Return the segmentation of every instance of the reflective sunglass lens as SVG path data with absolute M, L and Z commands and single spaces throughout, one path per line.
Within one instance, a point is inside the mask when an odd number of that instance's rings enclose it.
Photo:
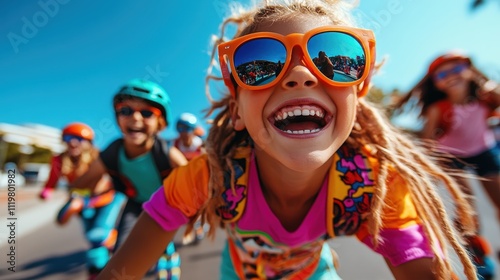
M 77 140 L 79 142 L 83 141 L 84 139 L 81 137 L 73 135 L 64 135 L 63 138 L 63 142 L 69 143 L 70 142 L 73 140 Z
M 180 132 L 186 132 L 193 131 L 194 129 L 185 125 L 180 124 L 178 125 L 177 126 L 177 131 Z
M 450 71 L 454 74 L 458 74 L 462 72 L 465 68 L 465 65 L 458 65 L 456 66 Z
M 363 75 L 365 69 L 366 59 L 366 55 L 361 43 L 352 36 L 345 33 L 337 32 L 323 32 L 311 37 L 307 43 L 307 50 L 311 59 L 324 76 L 331 80 L 338 82 L 351 82 L 359 80 Z
M 258 38 L 244 43 L 235 51 L 234 58 L 234 62 L 238 78 L 242 82 L 248 85 L 257 86 L 264 85 L 270 83 L 276 79 L 280 72 L 286 59 L 286 48 L 281 42 L 275 39 L 267 38 Z
M 466 65 L 460 64 L 461 65 L 457 65 L 452 68 L 447 70 L 443 70 L 435 73 L 435 79 L 440 80 L 444 79 L 452 75 L 460 74 L 462 71 L 466 69 Z

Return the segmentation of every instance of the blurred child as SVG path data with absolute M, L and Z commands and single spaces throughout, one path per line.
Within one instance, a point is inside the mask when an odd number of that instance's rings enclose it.
M 175 140 L 174 144 L 186 157 L 188 161 L 205 152 L 204 150 L 202 137 L 204 133 L 203 129 L 198 123 L 196 116 L 190 113 L 182 113 L 177 121 L 176 128 L 179 135 Z M 182 243 L 184 245 L 194 244 L 203 239 L 208 228 L 207 224 L 203 225 L 200 218 L 194 224 L 192 229 L 188 226 L 183 238 Z
M 116 222 L 126 198 L 123 194 L 115 192 L 108 176 L 103 176 L 93 185 L 87 185 L 85 189 L 70 189 L 70 198 L 57 215 L 57 222 L 63 226 L 74 214 L 78 214 L 81 218 L 84 226 L 85 236 L 91 247 L 86 253 L 87 263 L 87 268 L 89 275 L 89 279 L 94 279 L 97 274 L 105 265 L 110 257 L 110 252 L 114 247 L 116 240 Z M 71 123 L 62 130 L 62 139 L 66 146 L 66 151 L 52 158 L 50 175 L 40 195 L 43 200 L 49 199 L 59 180 L 64 177 L 70 184 L 87 171 L 90 163 L 98 157 L 99 152 L 92 144 L 94 133 L 90 127 L 82 123 Z
M 412 98 L 416 99 L 421 118 L 425 120 L 421 134 L 421 138 L 436 140 L 438 145 L 437 149 L 451 154 L 458 158 L 451 163 L 454 167 L 465 168 L 471 168 L 484 179 L 479 181 L 495 206 L 499 223 L 500 221 L 500 149 L 497 145 L 494 133 L 487 120 L 500 103 L 500 89 L 496 83 L 490 80 L 480 71 L 473 64 L 469 57 L 457 52 L 450 52 L 437 57 L 429 66 L 425 76 L 400 102 L 397 107 L 401 108 Z M 472 253 L 480 275 L 486 279 L 492 279 L 494 271 L 493 261 L 487 256 L 490 252 L 489 245 L 479 235 L 475 234 L 467 237 L 469 247 Z M 461 184 L 465 192 L 469 194 L 473 193 L 468 180 L 461 180 Z
M 105 174 L 109 174 L 117 191 L 124 193 L 128 198 L 118 225 L 118 233 L 117 248 L 119 248 L 130 232 L 142 211 L 142 205 L 162 184 L 162 180 L 166 178 L 175 167 L 187 164 L 187 160 L 177 148 L 168 145 L 167 141 L 160 138 L 158 134 L 171 122 L 170 99 L 165 90 L 156 83 L 140 79 L 134 79 L 125 84 L 116 94 L 113 99 L 113 105 L 119 127 L 122 133 L 122 138 L 116 140 L 110 144 L 90 166 L 88 172 L 72 184 L 72 188 L 82 188 Z M 174 280 L 180 276 L 180 260 L 172 242 L 167 246 L 167 252 L 162 256 L 158 264 L 158 273 L 161 280 L 170 277 Z
M 174 146 L 180 150 L 184 155 L 188 161 L 201 154 L 204 152 L 203 143 L 201 136 L 203 136 L 203 130 L 198 124 L 197 117 L 190 113 L 182 113 L 179 118 L 176 125 L 176 129 L 179 134 L 178 138 L 176 138 L 174 142 Z

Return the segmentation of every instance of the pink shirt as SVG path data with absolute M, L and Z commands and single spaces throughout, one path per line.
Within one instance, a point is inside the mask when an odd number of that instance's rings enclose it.
M 290 232 L 285 229 L 271 210 L 264 197 L 259 180 L 255 160 L 251 156 L 248 174 L 248 190 L 245 210 L 239 220 L 229 225 L 228 232 L 229 237 L 236 246 L 239 261 L 251 263 L 255 261 L 255 253 L 260 252 L 267 256 L 276 256 L 271 259 L 276 263 L 266 263 L 264 268 L 268 275 L 278 275 L 283 272 L 275 269 L 300 270 L 315 264 L 327 235 L 326 224 L 327 194 L 329 181 L 327 176 L 311 208 L 297 230 Z M 415 259 L 425 257 L 433 258 L 433 254 L 427 238 L 421 225 L 416 224 L 402 228 L 382 229 L 381 236 L 385 241 L 378 248 L 374 248 L 369 237 L 363 238 L 362 242 L 388 259 L 394 266 Z M 171 200 L 165 196 L 166 192 L 161 187 L 143 206 L 145 211 L 166 231 L 175 230 L 189 221 L 190 217 L 186 213 L 195 213 L 198 209 L 191 209 L 190 202 L 186 200 L 177 200 L 176 191 L 170 190 L 169 194 L 174 195 Z M 178 170 L 170 175 L 165 181 L 166 184 L 178 182 L 174 185 L 170 184 L 168 188 L 174 188 L 181 192 L 194 189 L 204 185 L 195 174 L 183 171 L 192 169 L 189 163 L 187 167 L 181 167 L 182 172 Z M 188 175 L 197 184 L 192 186 L 181 178 L 177 178 L 178 173 Z M 285 256 L 296 256 L 290 260 Z M 201 157 L 198 161 L 205 161 Z
M 453 109 L 453 118 L 449 129 L 438 141 L 442 150 L 460 157 L 469 157 L 477 155 L 486 150 L 492 148 L 495 144 L 495 137 L 493 131 L 488 126 L 486 120 L 490 111 L 485 105 L 478 102 L 472 102 L 465 104 L 453 104 L 452 111 Z

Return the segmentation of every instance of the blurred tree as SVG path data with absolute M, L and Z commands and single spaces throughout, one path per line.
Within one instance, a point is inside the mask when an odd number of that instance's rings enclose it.
M 392 105 L 396 103 L 396 101 L 404 94 L 398 89 L 394 89 L 390 92 L 385 92 L 381 89 L 377 87 L 372 87 L 366 97 L 367 101 L 376 105 L 385 111 L 388 116 L 392 116 L 393 110 Z
M 20 145 L 13 143 L 8 143 L 7 147 L 7 151 L 4 164 L 8 162 L 14 162 L 18 166 L 22 166 L 22 164 L 27 162 L 40 163 L 50 163 L 52 156 L 52 152 L 48 149 L 42 148 L 37 146 L 33 146 L 33 152 L 28 155 L 20 153 Z
M 367 101 L 368 101 L 375 104 L 383 105 L 385 99 L 385 95 L 382 89 L 381 89 L 377 87 L 372 87 L 369 91 L 366 97 Z

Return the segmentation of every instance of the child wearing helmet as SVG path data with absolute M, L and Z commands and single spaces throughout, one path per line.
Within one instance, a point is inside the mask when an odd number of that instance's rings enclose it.
M 179 118 L 176 125 L 176 129 L 180 136 L 174 141 L 174 146 L 178 148 L 185 156 L 188 161 L 199 155 L 203 152 L 203 141 L 201 137 L 203 134 L 199 135 L 201 129 L 201 133 L 203 133 L 202 128 L 198 126 L 196 116 L 190 113 L 182 113 Z
M 57 215 L 57 224 L 64 225 L 75 214 L 79 214 L 82 220 L 86 239 L 90 243 L 90 247 L 87 251 L 86 255 L 89 278 L 93 279 L 109 260 L 110 252 L 116 243 L 116 222 L 125 200 L 125 195 L 115 192 L 108 176 L 103 176 L 88 188 L 79 190 L 71 190 L 70 198 Z M 98 157 L 98 151 L 92 144 L 94 133 L 90 127 L 82 123 L 71 123 L 62 130 L 62 140 L 66 145 L 66 151 L 52 158 L 50 174 L 39 196 L 45 200 L 50 198 L 59 180 L 64 177 L 71 184 L 77 178 L 86 172 L 91 162 Z
M 203 129 L 198 123 L 196 116 L 190 113 L 182 113 L 179 117 L 176 125 L 176 129 L 179 135 L 174 141 L 174 146 L 178 148 L 185 156 L 188 161 L 204 153 L 203 141 L 201 137 L 204 133 Z M 203 239 L 208 228 L 208 224 L 204 225 L 200 218 L 194 223 L 192 231 L 189 225 L 182 240 L 182 244 L 185 245 L 196 243 Z
M 424 121 L 424 125 L 419 135 L 425 139 L 435 140 L 439 151 L 450 154 L 454 157 L 450 164 L 456 168 L 471 169 L 478 175 L 487 180 L 478 180 L 496 209 L 498 221 L 500 225 L 500 150 L 497 145 L 493 130 L 489 127 L 487 119 L 500 104 L 500 87 L 474 66 L 470 57 L 460 52 L 453 51 L 439 56 L 430 63 L 426 74 L 420 82 L 396 104 L 396 108 L 404 108 L 410 99 L 416 99 L 417 110 Z M 466 237 L 469 249 L 472 254 L 480 276 L 484 279 L 493 279 L 495 270 L 493 261 L 489 257 L 490 249 L 488 243 L 478 234 L 480 230 L 479 219 L 477 219 L 477 234 Z M 473 195 L 469 180 L 460 180 L 461 186 L 466 193 Z M 399 109 L 396 113 L 403 113 Z
M 106 173 L 110 175 L 116 190 L 125 194 L 128 198 L 118 225 L 118 236 L 116 248 L 120 246 L 127 237 L 142 211 L 142 205 L 162 184 L 162 180 L 167 177 L 174 168 L 187 164 L 187 160 L 178 149 L 168 144 L 164 139 L 160 138 L 158 134 L 172 122 L 170 103 L 170 99 L 166 91 L 159 85 L 151 81 L 140 79 L 133 79 L 120 88 L 113 98 L 113 105 L 118 125 L 123 136 L 111 143 L 90 166 L 89 171 L 72 184 L 73 188 L 82 188 Z M 164 266 L 166 260 L 168 273 L 179 274 L 179 258 L 175 253 L 174 267 L 170 267 L 170 258 L 175 252 L 172 242 L 168 248 L 168 253 L 158 265 Z M 162 269 L 159 273 L 162 280 L 167 272 Z

